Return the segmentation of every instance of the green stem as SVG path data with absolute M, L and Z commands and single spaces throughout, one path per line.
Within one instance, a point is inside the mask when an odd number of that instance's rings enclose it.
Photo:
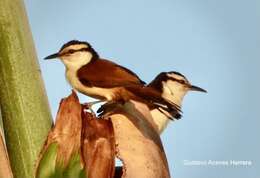
M 7 147 L 12 169 L 15 177 L 30 178 L 34 176 L 34 171 L 35 161 L 49 130 L 51 126 L 51 116 L 45 91 L 40 71 L 28 22 L 24 5 L 22 0 L 1 0 L 0 3 L 0 82 L 0 102 L 2 113 L 3 122 L 6 138 Z

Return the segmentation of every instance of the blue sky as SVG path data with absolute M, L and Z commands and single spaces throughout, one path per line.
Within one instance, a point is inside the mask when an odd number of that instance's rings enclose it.
M 61 98 L 68 95 L 71 89 L 64 76 L 64 65 L 59 61 L 43 61 L 44 57 L 57 51 L 63 43 L 73 39 L 84 40 L 90 42 L 100 55 L 105 58 L 110 59 L 136 72 L 144 81 L 149 82 L 160 72 L 175 70 L 185 75 L 192 83 L 208 90 L 208 94 L 197 93 L 193 92 L 186 96 L 183 105 L 183 119 L 170 124 L 162 137 L 172 176 L 176 178 L 246 178 L 255 178 L 260 176 L 260 146 L 258 137 L 260 128 L 259 114 L 260 88 L 260 49 L 260 25 L 259 2 L 252 0 L 245 1 L 239 0 L 199 0 L 195 1 L 189 0 L 133 0 L 129 1 L 109 0 L 95 0 L 55 1 L 47 0 L 43 1 L 25 0 L 26 7 L 45 84 L 53 116 L 55 116 Z M 252 161 L 252 166 L 190 166 L 184 165 L 184 160 L 215 160 L 219 161 L 240 160 Z M 86 97 L 81 96 L 81 101 L 88 101 Z

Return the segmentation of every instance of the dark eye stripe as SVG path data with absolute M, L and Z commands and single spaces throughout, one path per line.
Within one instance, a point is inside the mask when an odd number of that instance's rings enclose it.
M 79 51 L 90 51 L 90 49 L 88 48 L 82 48 L 77 50 L 71 49 L 69 50 L 62 55 L 65 55 L 72 54 Z
M 182 80 L 183 79 L 178 79 L 170 77 L 169 79 L 173 81 L 175 81 L 182 84 L 186 84 L 186 81 Z
M 90 48 L 83 48 L 78 50 L 76 51 L 90 51 Z

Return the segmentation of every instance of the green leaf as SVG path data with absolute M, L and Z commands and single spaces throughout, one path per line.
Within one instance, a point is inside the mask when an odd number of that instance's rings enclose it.
M 58 147 L 56 143 L 52 143 L 54 144 L 51 144 L 43 155 L 41 159 L 38 167 L 37 172 L 36 178 L 60 178 L 62 177 L 59 172 L 60 171 L 56 171 L 56 167 L 57 149 Z
M 75 154 L 71 159 L 68 165 L 63 174 L 63 177 L 66 178 L 86 178 L 86 175 L 84 170 L 82 166 L 81 165 L 80 154 Z
M 57 161 L 58 146 L 57 143 L 51 143 L 43 155 L 38 166 L 36 178 L 86 178 L 85 173 L 80 161 L 80 154 L 76 154 L 72 156 L 67 166 L 63 168 L 63 164 L 58 162 Z

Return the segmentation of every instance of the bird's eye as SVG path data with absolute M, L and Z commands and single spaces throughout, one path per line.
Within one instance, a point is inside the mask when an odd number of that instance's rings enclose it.
M 183 80 L 179 80 L 179 83 L 184 84 L 185 84 L 185 81 Z
M 71 54 L 74 53 L 74 49 L 73 51 L 72 49 L 67 52 Z

